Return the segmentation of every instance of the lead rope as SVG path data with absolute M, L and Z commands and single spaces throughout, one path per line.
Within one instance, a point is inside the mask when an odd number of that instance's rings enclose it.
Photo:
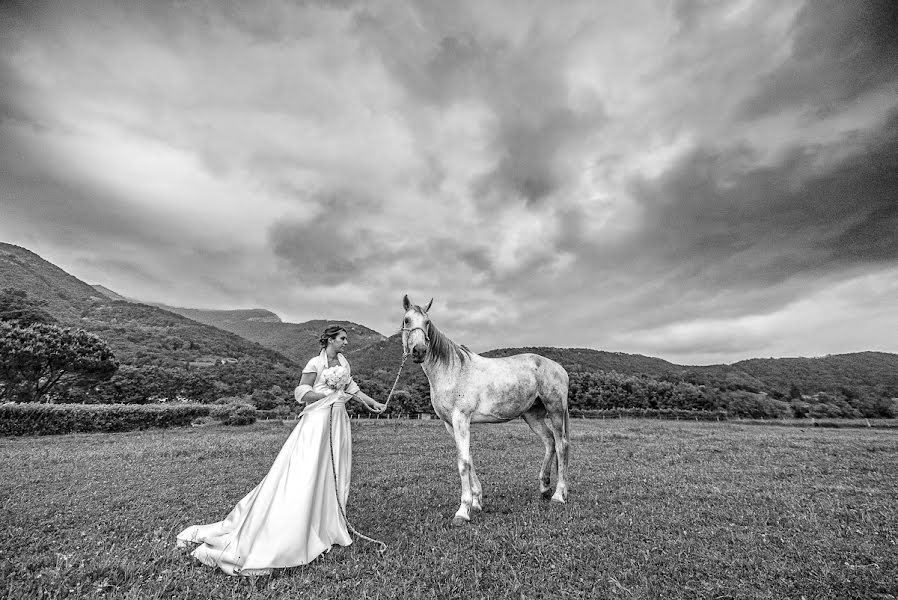
M 399 379 L 403 367 L 409 355 L 408 353 L 404 352 L 401 364 L 393 385 L 386 401 L 384 404 L 384 408 L 381 412 L 385 412 L 387 406 L 392 396 Z
M 341 515 L 348 529 L 357 536 L 380 546 L 378 552 L 382 555 L 386 550 L 387 546 L 384 542 L 367 536 L 361 533 L 354 528 L 348 519 L 343 505 L 340 496 L 334 458 L 333 438 L 332 429 L 334 404 L 330 407 L 329 418 L 330 454 L 335 494 Z
M 357 536 L 368 541 L 379 545 L 378 553 L 383 554 L 386 550 L 387 546 L 384 542 L 364 535 L 354 528 L 348 519 L 338 489 L 338 482 L 335 464 L 333 442 L 333 415 L 334 405 L 331 405 L 329 415 L 329 433 L 330 459 L 334 484 L 335 495 L 340 512 L 348 529 Z M 409 354 L 403 352 L 403 359 L 392 388 L 384 405 L 384 411 L 385 411 L 397 384 L 403 367 Z

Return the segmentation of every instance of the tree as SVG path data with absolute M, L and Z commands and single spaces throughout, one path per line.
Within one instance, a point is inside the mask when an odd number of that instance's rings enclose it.
M 795 383 L 791 383 L 789 391 L 789 398 L 796 400 L 801 400 L 802 394 L 800 389 Z
M 46 301 L 29 298 L 26 291 L 12 288 L 8 288 L 0 291 L 0 321 L 15 321 L 18 325 L 25 327 L 37 323 L 56 323 L 56 319 L 43 309 L 47 305 Z
M 396 390 L 393 395 L 389 406 L 388 407 L 387 412 L 393 414 L 409 414 L 416 411 L 412 403 L 412 398 L 410 393 L 404 390 Z
M 80 329 L 62 328 L 54 325 L 37 323 L 23 328 L 15 322 L 0 322 L 0 399 L 38 402 L 63 379 L 69 383 L 108 380 L 119 367 L 109 346 L 99 337 Z
M 270 410 L 275 408 L 282 403 L 282 398 L 277 393 L 279 389 L 282 396 L 282 389 L 278 386 L 273 386 L 269 390 L 255 389 L 251 396 L 251 402 L 254 407 L 259 410 Z

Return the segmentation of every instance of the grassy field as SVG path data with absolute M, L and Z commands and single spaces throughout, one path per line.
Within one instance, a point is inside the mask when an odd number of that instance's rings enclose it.
M 467 527 L 453 530 L 448 523 L 457 506 L 459 487 L 452 442 L 440 423 L 424 421 L 354 421 L 354 474 L 348 515 L 358 529 L 389 544 L 383 557 L 363 540 L 328 553 L 307 566 L 276 571 L 271 577 L 234 578 L 200 564 L 175 547 L 174 535 L 187 525 L 218 520 L 263 477 L 291 428 L 277 421 L 240 428 L 215 427 L 119 433 L 0 439 L 2 520 L 0 564 L 0 599 L 63 598 L 609 598 L 896 598 L 898 584 L 898 431 L 877 429 L 827 429 L 621 419 L 573 421 L 571 492 L 567 506 L 549 505 L 536 492 L 541 445 L 523 423 L 474 427 L 473 453 L 485 491 L 485 510 Z

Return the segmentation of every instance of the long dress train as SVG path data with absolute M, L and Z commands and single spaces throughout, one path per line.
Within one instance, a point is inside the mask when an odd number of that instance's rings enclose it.
M 192 525 L 176 536 L 179 548 L 200 543 L 190 554 L 206 565 L 217 566 L 230 575 L 269 574 L 271 568 L 288 567 L 309 563 L 335 544 L 346 546 L 353 543 L 336 500 L 330 442 L 333 435 L 333 457 L 341 503 L 345 508 L 348 497 L 351 474 L 351 439 L 349 419 L 344 406 L 348 393 L 334 392 L 307 407 L 262 481 L 241 499 L 224 520 L 204 525 Z

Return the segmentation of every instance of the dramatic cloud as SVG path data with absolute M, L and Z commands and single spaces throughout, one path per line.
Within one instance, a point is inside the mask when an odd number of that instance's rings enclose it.
M 749 117 L 780 110 L 803 106 L 820 114 L 825 115 L 872 92 L 884 91 L 895 94 L 898 75 L 898 37 L 894 34 L 898 21 L 898 4 L 889 0 L 871 0 L 855 4 L 829 0 L 809 3 L 803 6 L 795 20 L 791 55 L 789 60 L 763 78 L 760 89 L 746 100 L 745 107 Z
M 287 319 L 346 318 L 388 333 L 397 328 L 402 293 L 421 303 L 435 296 L 432 314 L 444 331 L 476 350 L 515 345 L 581 346 L 650 354 L 681 362 L 727 362 L 750 356 L 809 355 L 867 349 L 896 351 L 894 298 L 898 276 L 898 65 L 898 12 L 889 0 L 859 3 L 743 0 L 537 3 L 309 2 L 97 2 L 3 3 L 0 12 L 0 240 L 22 244 L 74 274 L 131 296 L 191 307 L 268 307 Z

